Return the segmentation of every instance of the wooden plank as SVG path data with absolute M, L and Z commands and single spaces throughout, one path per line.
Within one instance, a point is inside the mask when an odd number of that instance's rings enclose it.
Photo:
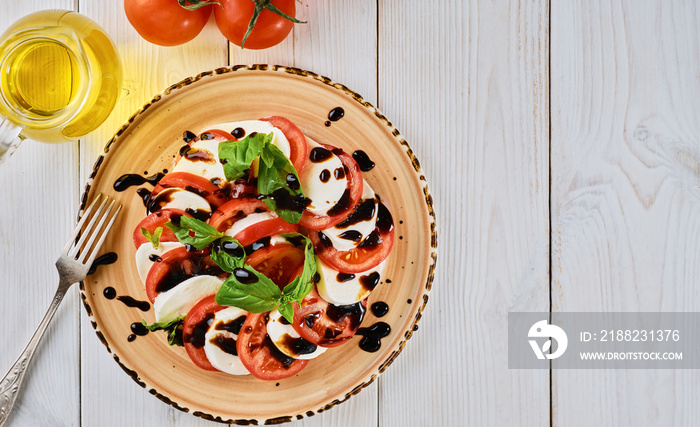
M 699 218 L 700 148 L 698 115 L 700 111 L 700 82 L 697 76 L 700 63 L 700 9 L 695 1 L 658 1 L 605 4 L 590 2 L 554 2 L 552 6 L 551 68 L 552 84 L 552 235 L 553 239 L 552 298 L 554 311 L 698 311 L 700 280 L 695 270 L 700 261 Z M 600 371 L 562 370 L 553 372 L 553 425 L 698 425 L 700 416 L 693 402 L 700 398 L 699 371 L 644 370 L 612 370 Z
M 4 347 L 0 354 L 0 370 L 3 376 L 22 351 L 42 318 L 52 299 L 58 283 L 58 276 L 54 264 L 73 227 L 77 210 L 77 196 L 78 176 L 75 166 L 78 150 L 78 143 L 52 145 L 26 140 L 7 162 L 0 166 L 0 198 L 4 206 L 0 213 L 0 266 L 3 282 L 0 304 L 0 317 L 6 320 L 6 327 L 0 329 L 0 339 Z M 9 425 L 17 426 L 34 425 L 79 425 L 79 367 L 78 300 L 76 288 L 68 292 L 44 338 L 29 369 L 24 388 L 10 417 Z M 46 8 L 72 9 L 72 0 L 32 0 L 5 7 L 0 17 L 0 32 L 4 32 L 13 22 L 27 14 Z
M 379 2 L 379 106 L 402 133 L 422 163 L 436 206 L 438 234 L 438 260 L 434 287 L 420 326 L 400 356 L 380 379 L 380 426 L 428 425 L 547 425 L 549 421 L 549 372 L 541 370 L 508 371 L 507 366 L 507 312 L 512 311 L 549 311 L 548 155 L 548 4 L 545 0 L 516 3 L 479 1 L 463 2 L 454 0 L 436 5 L 424 2 Z

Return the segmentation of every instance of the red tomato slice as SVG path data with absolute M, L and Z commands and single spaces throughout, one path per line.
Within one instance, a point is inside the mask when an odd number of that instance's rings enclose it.
M 254 224 L 242 230 L 234 236 L 241 244 L 243 246 L 248 246 L 263 238 L 278 234 L 291 233 L 295 233 L 299 231 L 299 227 L 295 224 L 290 224 L 280 217 L 276 218 L 268 219 Z
M 301 273 L 300 267 L 303 267 L 304 261 L 304 251 L 294 246 L 282 244 L 265 247 L 254 252 L 246 259 L 246 263 L 256 270 L 269 278 L 282 289 L 298 275 Z
M 221 188 L 204 177 L 187 172 L 171 172 L 163 177 L 155 187 L 151 194 L 150 200 L 152 200 L 163 190 L 169 188 L 180 188 L 192 192 L 201 196 L 207 200 L 211 206 L 215 209 L 219 207 L 229 200 L 225 189 Z
M 231 200 L 218 208 L 209 219 L 208 223 L 219 231 L 227 231 L 237 221 L 253 213 L 269 212 L 268 206 L 262 201 L 254 198 L 241 198 Z
M 160 261 L 156 261 L 150 269 L 146 279 L 145 287 L 148 298 L 153 303 L 157 295 L 170 289 L 187 279 L 195 275 L 209 275 L 218 276 L 223 279 L 226 275 L 217 264 L 212 261 L 207 250 L 195 251 L 189 252 L 186 247 L 180 247 L 169 251 L 160 257 Z
M 387 258 L 392 248 L 394 240 L 394 233 L 393 220 L 387 208 L 380 201 L 378 205 L 377 226 L 373 232 L 357 247 L 348 251 L 340 251 L 324 242 L 319 235 L 323 231 L 311 231 L 308 236 L 314 245 L 315 252 L 326 263 L 337 270 L 347 273 L 361 273 L 375 267 Z
M 263 380 L 277 380 L 290 377 L 298 373 L 308 364 L 308 360 L 293 359 L 285 355 L 277 349 L 268 336 L 266 328 L 269 313 L 249 313 L 239 333 L 237 343 L 237 351 L 241 361 L 254 377 Z
M 304 298 L 301 304 L 294 303 L 294 320 L 292 326 L 301 337 L 314 344 L 326 347 L 332 347 L 340 345 L 354 336 L 362 321 L 366 311 L 367 299 L 355 304 L 339 306 L 333 305 L 322 299 L 315 289 Z
M 346 219 L 353 210 L 355 206 L 361 198 L 363 191 L 363 183 L 362 174 L 358 165 L 352 157 L 340 149 L 327 144 L 321 144 L 322 146 L 331 151 L 338 157 L 346 169 L 346 174 L 348 182 L 346 192 L 339 203 L 341 209 L 331 215 L 317 216 L 307 210 L 303 211 L 299 225 L 311 230 L 321 230 L 332 227 Z
M 169 228 L 165 227 L 165 223 L 171 220 L 178 221 L 182 216 L 191 217 L 191 215 L 179 209 L 174 209 L 166 208 L 152 213 L 145 218 L 138 224 L 133 233 L 133 240 L 136 247 L 137 248 L 148 241 L 143 235 L 141 231 L 142 226 L 144 228 L 153 234 L 158 227 L 162 227 L 163 229 L 160 239 L 161 242 L 177 242 L 178 240 L 174 233 Z
M 206 370 L 216 371 L 217 369 L 212 366 L 207 357 L 204 349 L 205 339 L 205 335 L 209 328 L 216 312 L 225 308 L 219 305 L 215 302 L 215 294 L 201 300 L 190 310 L 186 316 L 183 328 L 183 340 L 184 346 L 191 360 L 199 367 Z
M 306 162 L 308 151 L 308 147 L 305 135 L 303 133 L 292 121 L 280 116 L 270 116 L 259 119 L 268 122 L 275 127 L 281 130 L 289 142 L 290 146 L 290 159 L 297 172 L 301 171 Z

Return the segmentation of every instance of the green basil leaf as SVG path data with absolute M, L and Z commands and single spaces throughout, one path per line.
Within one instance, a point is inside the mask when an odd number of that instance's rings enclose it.
M 267 196 L 264 201 L 268 207 L 289 223 L 295 224 L 300 221 L 303 208 L 304 193 L 300 186 L 295 189 L 290 188 L 287 183 L 287 177 L 291 174 L 298 183 L 299 181 L 298 174 L 291 162 L 278 147 L 272 144 L 266 144 L 260 155 L 261 159 L 258 172 L 258 192 L 263 195 Z M 277 203 L 281 196 L 285 203 L 281 204 Z M 301 206 L 294 206 L 299 203 Z
M 263 148 L 271 142 L 274 136 L 272 132 L 268 134 L 254 133 L 245 137 L 244 139 L 237 141 L 225 141 L 218 144 L 218 152 L 219 158 L 223 160 L 223 167 L 225 176 L 228 182 L 232 182 L 245 176 L 245 171 L 249 169 L 254 160 L 260 155 Z
M 293 323 L 294 312 L 293 307 L 289 302 L 283 302 L 278 306 L 278 310 L 280 313 L 288 322 Z
M 231 273 L 237 268 L 241 268 L 244 266 L 245 256 L 245 252 L 243 246 L 235 238 L 228 236 L 224 236 L 212 245 L 211 255 L 211 259 L 225 271 Z M 235 243 L 239 249 L 229 250 L 222 249 L 225 243 Z
M 160 244 L 160 238 L 162 234 L 163 227 L 157 227 L 154 233 L 152 233 L 148 230 L 143 227 L 140 228 L 142 234 L 152 245 L 154 249 L 158 249 Z
M 169 221 L 164 225 L 174 232 L 180 243 L 191 245 L 200 250 L 205 248 L 214 241 L 224 236 L 224 234 L 218 231 L 213 227 L 198 219 L 184 216 L 180 218 L 180 225 L 178 226 Z
M 290 233 L 281 235 L 284 237 L 293 237 L 298 238 L 300 237 L 304 239 L 304 251 L 305 257 L 303 270 L 301 275 L 296 278 L 286 286 L 284 287 L 283 292 L 284 296 L 283 301 L 296 302 L 300 303 L 313 289 L 314 285 L 313 279 L 317 271 L 317 264 L 313 245 L 309 238 L 299 233 Z
M 281 297 L 281 293 L 277 285 L 264 275 L 249 267 L 240 269 L 256 276 L 258 280 L 250 284 L 242 284 L 236 277 L 236 273 L 239 269 L 234 270 L 233 274 L 226 279 L 217 293 L 215 297 L 217 304 L 227 306 L 234 306 L 253 313 L 263 313 L 273 310 L 278 304 Z
M 142 323 L 149 331 L 154 332 L 160 330 L 167 332 L 169 345 L 174 345 L 183 346 L 182 335 L 182 329 L 181 327 L 184 323 L 185 316 L 184 315 L 168 321 L 156 322 L 150 325 L 143 319 Z

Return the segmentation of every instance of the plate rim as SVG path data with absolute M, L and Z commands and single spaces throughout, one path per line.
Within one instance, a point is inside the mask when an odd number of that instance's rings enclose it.
M 136 371 L 126 366 L 112 349 L 98 326 L 88 301 L 84 281 L 80 281 L 79 288 L 83 307 L 98 338 L 116 362 L 132 380 L 163 402 L 179 410 L 210 421 L 239 425 L 262 424 L 278 424 L 308 417 L 328 410 L 355 395 L 374 382 L 391 364 L 402 351 L 416 329 L 426 307 L 433 284 L 437 259 L 437 227 L 432 195 L 429 191 L 427 181 L 421 170 L 420 163 L 408 143 L 383 113 L 355 91 L 322 75 L 296 67 L 263 64 L 223 66 L 183 79 L 157 94 L 129 117 L 118 129 L 106 144 L 102 153 L 98 156 L 86 181 L 79 205 L 78 218 L 83 216 L 92 184 L 105 158 L 109 153 L 112 146 L 123 133 L 144 113 L 151 107 L 172 93 L 204 78 L 235 72 L 241 70 L 265 73 L 285 73 L 316 80 L 332 88 L 343 92 L 371 112 L 375 117 L 388 126 L 393 137 L 408 158 L 422 187 L 425 206 L 430 222 L 429 257 L 428 274 L 420 296 L 422 300 L 413 320 L 404 336 L 388 355 L 368 377 L 358 380 L 355 387 L 341 399 L 333 399 L 314 411 L 310 409 L 303 414 L 265 419 L 231 419 L 225 420 L 220 417 L 200 411 L 193 411 L 179 404 L 142 381 Z

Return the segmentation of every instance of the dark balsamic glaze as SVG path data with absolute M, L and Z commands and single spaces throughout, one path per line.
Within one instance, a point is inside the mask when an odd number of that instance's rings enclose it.
M 117 296 L 116 299 L 120 301 L 129 307 L 133 308 L 137 308 L 142 311 L 146 312 L 150 310 L 150 303 L 147 301 L 140 301 L 133 298 L 129 296 Z
M 151 262 L 162 262 L 162 258 L 159 256 L 155 254 L 150 254 L 149 257 L 148 257 Z
M 207 313 L 203 319 L 197 323 L 196 323 L 191 332 L 183 336 L 183 340 L 192 344 L 196 348 L 202 348 L 205 344 L 205 335 L 212 323 L 214 318 L 214 313 Z
M 281 352 L 271 340 L 267 335 L 264 344 L 269 350 L 272 356 L 280 362 L 284 366 L 282 367 L 288 368 L 296 359 L 288 356 Z
M 344 117 L 344 113 L 345 113 L 344 109 L 341 107 L 335 107 L 329 112 L 328 117 L 329 121 L 334 122 L 335 122 L 339 120 Z
M 336 277 L 337 281 L 341 283 L 354 279 L 356 277 L 355 274 L 339 272 Z
M 374 290 L 379 283 L 380 279 L 380 274 L 375 271 L 368 275 L 364 275 L 360 277 L 359 282 L 364 290 L 370 291 Z
M 311 162 L 316 163 L 320 163 L 325 161 L 329 159 L 333 156 L 332 152 L 325 148 L 321 147 L 314 147 L 309 154 L 309 158 Z
M 348 230 L 338 235 L 338 237 L 343 239 L 352 241 L 356 242 L 360 242 L 362 239 L 362 233 L 356 230 Z
M 245 247 L 244 249 L 246 254 L 250 255 L 251 254 L 256 251 L 265 247 L 269 246 L 271 241 L 271 237 L 266 237 L 261 239 L 260 239 L 250 245 Z
M 218 276 L 222 274 L 223 270 L 211 260 L 208 253 L 204 251 L 198 251 L 193 246 L 192 249 L 185 259 L 178 259 L 169 261 L 168 270 L 155 285 L 155 289 L 157 293 L 164 292 L 173 288 L 185 280 L 191 277 L 201 275 L 209 275 Z
M 327 248 L 333 247 L 332 241 L 321 231 L 317 231 L 317 235 L 322 245 L 323 246 Z
M 304 323 L 310 328 L 314 328 L 313 327 L 317 319 L 321 316 L 320 312 L 310 314 L 303 319 Z
M 239 245 L 233 241 L 226 241 L 216 240 L 212 245 L 213 250 L 217 251 L 222 251 L 235 257 L 244 257 L 245 253 L 244 248 Z
M 104 289 L 103 294 L 106 299 L 111 300 L 115 298 L 116 296 L 116 291 L 113 287 L 109 286 Z
M 280 324 L 285 325 L 290 325 L 291 323 L 283 316 L 281 316 L 278 321 L 279 321 Z
M 379 350 L 381 346 L 381 339 L 389 335 L 391 331 L 390 326 L 384 322 L 379 322 L 367 328 L 361 328 L 357 330 L 357 334 L 363 336 L 359 343 L 359 347 L 366 352 L 375 352 Z
M 325 121 L 324 124 L 326 127 L 330 127 L 331 126 L 331 122 L 329 121 Z
M 255 274 L 243 268 L 236 268 L 233 272 L 234 277 L 243 284 L 250 284 L 257 283 L 259 279 Z
M 127 337 L 127 341 L 129 342 L 133 342 L 136 338 L 137 336 L 135 334 L 131 334 Z
M 370 233 L 357 247 L 359 248 L 372 249 L 382 244 L 383 240 L 380 235 L 376 227 L 375 230 Z
M 331 173 L 328 169 L 324 169 L 319 175 L 319 178 L 321 182 L 326 183 L 330 180 L 331 174 Z
M 345 211 L 351 207 L 352 200 L 351 199 L 349 189 L 346 189 L 337 203 L 327 212 L 328 216 L 334 216 L 339 214 Z
M 242 326 L 245 321 L 246 317 L 247 316 L 243 315 L 233 320 L 226 322 L 220 322 L 215 325 L 215 330 L 224 330 L 232 333 L 238 335 Z
M 377 204 L 376 199 L 372 198 L 370 199 L 366 199 L 362 201 L 354 208 L 353 212 L 349 215 L 347 219 L 336 225 L 336 228 L 343 229 L 356 224 L 363 221 L 367 221 L 371 220 L 374 215 Z
M 226 353 L 236 356 L 238 355 L 236 344 L 237 343 L 235 339 L 227 337 L 222 334 L 219 334 L 214 337 L 210 339 L 210 343 L 216 346 Z
M 189 214 L 193 217 L 200 220 L 201 221 L 205 222 L 211 217 L 212 213 L 211 211 L 207 211 L 197 210 L 191 208 L 187 208 L 186 207 L 185 212 Z
M 348 329 L 355 331 L 358 328 L 362 321 L 366 312 L 366 309 L 362 302 L 348 305 L 337 305 L 329 304 L 326 310 L 327 317 L 332 321 L 336 323 L 344 323 L 347 319 Z M 334 337 L 343 331 L 335 331 L 328 327 L 324 336 L 327 339 L 336 338 Z M 323 340 L 320 344 L 324 344 Z
M 139 336 L 144 336 L 148 334 L 149 330 L 140 322 L 135 322 L 130 325 L 130 327 L 131 331 L 135 334 Z
M 159 172 L 159 173 L 147 177 L 137 174 L 125 174 L 121 176 L 117 179 L 113 185 L 114 190 L 120 192 L 124 191 L 130 187 L 133 186 L 143 185 L 144 183 L 148 183 L 152 185 L 156 185 L 165 175 Z
M 292 191 L 296 191 L 300 189 L 301 187 L 300 183 L 297 177 L 294 173 L 289 173 L 286 177 L 286 184 Z
M 190 161 L 195 162 L 202 162 L 212 164 L 216 164 L 216 158 L 208 150 L 204 150 L 196 148 L 189 146 L 183 146 L 180 150 L 180 155 Z
M 214 139 L 214 135 L 209 132 L 205 132 L 200 135 L 200 140 L 209 140 Z
M 148 207 L 148 204 L 151 197 L 151 191 L 145 188 L 140 188 L 136 191 L 142 200 L 145 207 Z
M 377 221 L 376 226 L 380 233 L 388 233 L 393 227 L 393 219 L 388 209 L 380 202 L 378 204 L 378 208 Z
M 357 150 L 352 153 L 353 160 L 354 159 L 360 168 L 361 172 L 367 172 L 371 170 L 375 167 L 375 164 L 366 153 L 362 150 Z
M 239 127 L 236 127 L 231 133 L 236 139 L 240 139 L 244 137 L 245 135 L 245 131 L 243 128 Z
M 184 131 L 182 139 L 186 142 L 188 143 L 196 138 L 196 136 L 193 132 L 189 131 L 185 130 L 187 131 Z
M 275 201 L 277 209 L 283 210 L 287 210 L 301 213 L 310 204 L 311 200 L 304 197 L 304 194 L 292 195 L 286 188 L 279 188 L 271 194 L 258 196 L 258 199 L 262 200 L 267 199 L 272 199 Z
M 96 258 L 88 271 L 88 275 L 95 273 L 96 269 L 101 265 L 107 265 L 112 264 L 116 262 L 118 258 L 117 254 L 114 252 L 108 252 Z
M 370 308 L 374 316 L 379 318 L 384 316 L 388 313 L 389 309 L 389 305 L 384 302 L 380 301 L 373 303 Z
M 345 167 L 339 167 L 334 170 L 334 176 L 336 180 L 339 180 L 345 178 L 346 174 L 345 169 Z
M 313 353 L 318 347 L 301 337 L 297 338 L 293 337 L 288 334 L 284 334 L 281 339 L 281 344 L 291 351 L 296 356 Z

